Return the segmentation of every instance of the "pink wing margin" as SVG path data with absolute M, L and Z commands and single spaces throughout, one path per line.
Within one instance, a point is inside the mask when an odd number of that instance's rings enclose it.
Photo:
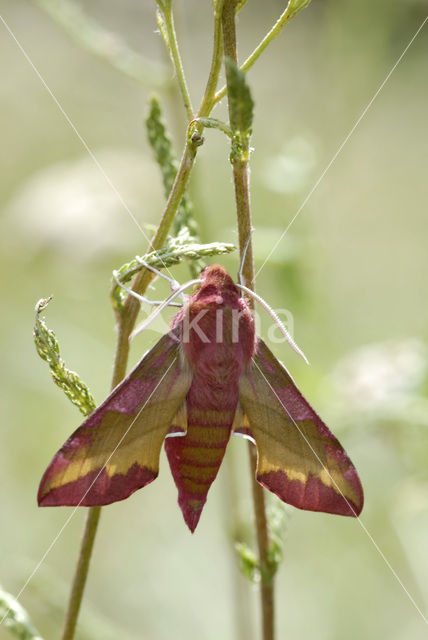
M 182 356 L 180 347 L 175 336 L 170 333 L 164 335 L 108 397 L 70 437 L 56 454 L 43 476 L 39 487 L 38 500 L 40 506 L 100 506 L 124 499 L 135 491 L 153 481 L 158 475 L 160 448 L 170 428 L 175 432 L 184 430 L 180 425 L 174 426 L 174 418 L 179 411 L 191 383 L 191 374 Z
M 240 381 L 240 393 L 241 417 L 236 423 L 235 432 L 249 436 L 255 441 L 258 453 L 257 480 L 260 484 L 274 493 L 283 501 L 302 509 L 357 517 L 363 508 L 363 490 L 355 468 L 341 445 L 299 391 L 285 368 L 274 356 L 263 341 L 259 339 L 255 355 L 246 374 L 242 375 Z

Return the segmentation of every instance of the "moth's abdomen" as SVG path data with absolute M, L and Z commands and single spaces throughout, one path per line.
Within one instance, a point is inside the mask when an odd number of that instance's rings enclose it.
M 241 297 L 232 280 L 220 266 L 206 269 L 204 284 L 175 318 L 172 326 L 180 332 L 182 353 L 192 373 L 192 384 L 186 397 L 187 419 L 187 431 L 185 436 L 167 438 L 165 446 L 171 469 L 178 491 L 178 500 L 185 520 L 192 533 L 197 525 L 211 485 L 218 473 L 230 436 L 239 397 L 239 379 L 253 356 L 255 348 L 254 322 L 247 304 Z
M 166 438 L 165 447 L 171 469 L 178 491 L 178 501 L 185 520 L 192 532 L 196 527 L 206 500 L 208 491 L 218 472 L 230 437 L 235 410 L 205 410 L 194 406 L 188 401 L 188 426 L 186 435 L 182 437 Z

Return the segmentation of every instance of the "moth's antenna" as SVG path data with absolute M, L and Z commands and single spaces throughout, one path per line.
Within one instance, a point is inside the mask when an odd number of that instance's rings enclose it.
M 246 256 L 252 236 L 254 230 L 255 229 L 251 228 L 246 241 L 243 251 L 240 266 L 238 273 L 238 281 L 240 285 L 242 285 L 243 279 L 243 270 L 245 262 Z
M 159 277 L 164 279 L 170 283 L 171 290 L 174 291 L 180 287 L 179 283 L 174 279 L 167 276 L 162 272 L 156 268 L 150 265 L 146 262 L 139 256 L 136 256 L 136 261 L 147 269 L 151 271 Z
M 148 299 L 132 290 L 120 281 L 118 271 L 114 270 L 112 275 L 118 285 L 122 288 L 128 293 L 140 301 L 140 302 L 154 306 L 155 305 L 162 305 L 165 301 L 153 301 Z M 181 307 L 181 303 L 176 303 L 172 302 L 170 306 Z
M 152 323 L 162 312 L 167 306 L 169 306 L 173 299 L 180 295 L 189 287 L 203 282 L 203 279 L 194 279 L 182 285 L 177 289 L 155 310 L 143 321 L 141 325 L 134 330 L 131 334 L 130 339 L 134 339 L 135 337 Z
M 289 344 L 296 353 L 302 357 L 307 364 L 309 364 L 309 362 L 303 351 L 296 344 L 290 334 L 273 309 L 268 305 L 266 301 L 253 291 L 247 287 L 241 284 L 236 284 L 237 287 L 244 291 L 248 294 L 262 306 L 269 314 L 277 325 Z

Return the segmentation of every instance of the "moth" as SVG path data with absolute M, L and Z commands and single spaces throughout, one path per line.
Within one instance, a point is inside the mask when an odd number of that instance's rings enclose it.
M 252 440 L 257 448 L 257 480 L 261 485 L 275 494 L 283 501 L 301 509 L 357 517 L 363 507 L 363 490 L 356 471 L 345 450 L 301 394 L 285 368 L 256 334 L 252 313 L 238 286 L 221 266 L 213 265 L 202 271 L 198 289 L 188 299 L 172 321 L 171 328 L 143 358 L 129 374 L 70 437 L 56 454 L 42 477 L 38 494 L 39 506 L 89 506 L 104 505 L 124 499 L 151 482 L 158 476 L 160 451 L 163 443 L 178 492 L 178 502 L 189 529 L 193 532 L 198 524 L 210 487 L 217 475 L 231 434 L 241 434 Z

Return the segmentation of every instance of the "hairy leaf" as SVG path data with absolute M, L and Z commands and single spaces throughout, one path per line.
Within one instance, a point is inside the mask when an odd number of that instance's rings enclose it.
M 48 363 L 54 382 L 61 388 L 74 405 L 75 404 L 84 415 L 89 415 L 95 408 L 95 402 L 92 395 L 87 387 L 76 373 L 67 369 L 60 355 L 59 345 L 54 332 L 48 328 L 44 320 L 40 318 L 40 313 L 45 310 L 52 298 L 50 297 L 45 299 L 41 299 L 36 305 L 36 313 L 33 333 L 36 349 L 39 355 L 44 361 Z

